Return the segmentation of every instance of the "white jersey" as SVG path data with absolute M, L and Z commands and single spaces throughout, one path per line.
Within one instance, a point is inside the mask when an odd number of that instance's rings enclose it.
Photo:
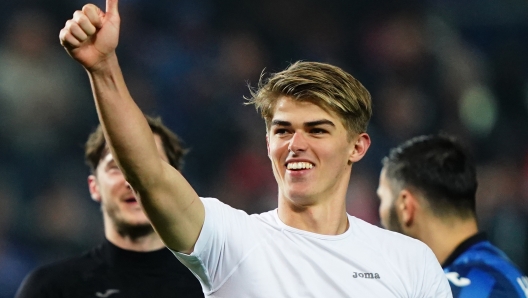
M 326 297 L 376 297 L 435 298 L 452 297 L 448 282 L 437 260 L 432 252 L 425 244 L 409 237 L 382 229 L 349 215 L 349 228 L 345 233 L 338 235 L 321 235 L 293 228 L 284 224 L 278 217 L 277 210 L 255 215 L 249 215 L 212 198 L 202 198 L 205 208 L 205 221 L 193 252 L 189 255 L 175 252 L 176 257 L 190 269 L 201 282 L 206 297 Z

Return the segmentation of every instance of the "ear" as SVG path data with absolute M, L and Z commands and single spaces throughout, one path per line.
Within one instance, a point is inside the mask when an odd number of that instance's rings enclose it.
M 101 197 L 99 189 L 97 182 L 97 179 L 95 175 L 91 175 L 89 176 L 88 177 L 88 181 L 89 191 L 92 199 L 95 201 L 100 203 L 101 201 Z
M 354 143 L 354 146 L 351 148 L 349 158 L 349 163 L 353 163 L 358 161 L 362 159 L 365 154 L 370 146 L 371 142 L 370 136 L 366 133 L 362 133 L 357 136 L 357 137 Z
M 412 192 L 407 189 L 402 189 L 397 199 L 396 206 L 399 212 L 400 216 L 401 222 L 405 227 L 409 227 L 413 224 L 417 214 L 416 213 L 418 209 L 418 205 L 419 203 L 416 196 Z

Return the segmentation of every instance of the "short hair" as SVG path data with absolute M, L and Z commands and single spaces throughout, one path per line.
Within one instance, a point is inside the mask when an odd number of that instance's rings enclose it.
M 168 159 L 169 164 L 179 171 L 183 168 L 183 158 L 188 151 L 188 149 L 183 148 L 183 143 L 179 137 L 163 124 L 160 117 L 152 117 L 145 115 L 145 117 L 153 133 L 160 136 L 162 142 L 162 146 Z M 90 134 L 85 145 L 85 162 L 90 168 L 92 174 L 95 174 L 98 165 L 103 157 L 103 155 L 106 151 L 107 145 L 101 125 L 99 124 L 93 133 Z
M 267 78 L 262 74 L 256 90 L 250 88 L 251 96 L 246 104 L 254 104 L 256 108 L 260 112 L 266 123 L 266 128 L 269 129 L 277 100 L 282 96 L 287 96 L 297 101 L 308 101 L 314 103 L 328 112 L 335 112 L 341 119 L 350 136 L 354 133 L 365 133 L 372 114 L 371 97 L 367 89 L 354 77 L 340 68 L 335 66 L 323 63 L 298 61 L 280 72 L 272 74 Z
M 439 217 L 446 218 L 453 216 L 466 219 L 472 217 L 476 217 L 476 193 L 478 185 L 474 163 L 461 144 L 453 137 L 446 134 L 440 134 L 415 137 L 392 149 L 387 157 L 382 161 L 386 176 L 389 180 L 394 192 L 398 192 L 405 188 L 420 192 L 430 207 L 432 213 Z

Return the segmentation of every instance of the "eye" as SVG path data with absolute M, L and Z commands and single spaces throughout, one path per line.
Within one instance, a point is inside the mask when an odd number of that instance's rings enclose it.
M 327 130 L 320 128 L 312 128 L 310 131 L 310 133 L 315 134 L 323 134 L 327 133 Z
M 277 135 L 284 135 L 288 133 L 288 130 L 284 128 L 277 128 L 274 130 L 274 134 Z

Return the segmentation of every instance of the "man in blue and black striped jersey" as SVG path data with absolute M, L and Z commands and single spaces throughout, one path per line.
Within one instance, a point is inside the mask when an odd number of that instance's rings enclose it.
M 475 166 L 461 145 L 453 137 L 446 135 L 432 135 L 412 138 L 392 150 L 384 159 L 377 193 L 381 201 L 379 211 L 382 224 L 385 228 L 419 239 L 430 246 L 443 268 L 455 298 L 469 298 L 528 297 L 528 280 L 503 252 L 489 242 L 484 233 L 478 231 L 475 206 L 477 185 Z

